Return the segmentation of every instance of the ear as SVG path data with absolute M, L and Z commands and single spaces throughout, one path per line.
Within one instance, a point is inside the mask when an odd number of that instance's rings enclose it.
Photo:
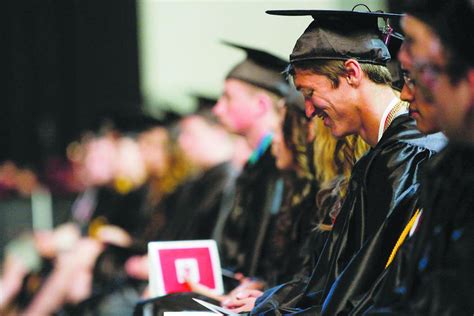
M 256 97 L 257 105 L 257 112 L 259 115 L 263 115 L 265 114 L 272 109 L 273 105 L 272 103 L 272 99 L 267 94 L 259 92 L 255 97 Z
M 353 59 L 348 59 L 350 60 L 345 61 L 344 65 L 346 69 L 346 78 L 345 78 L 350 86 L 356 87 L 361 84 L 360 83 L 362 79 L 363 75 L 363 70 L 362 72 L 361 66 L 357 61 Z

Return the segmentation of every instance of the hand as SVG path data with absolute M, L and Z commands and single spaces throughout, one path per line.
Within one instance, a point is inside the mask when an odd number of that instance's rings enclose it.
M 191 280 L 185 278 L 187 284 L 191 290 L 191 291 L 208 297 L 218 301 L 221 302 L 226 299 L 227 299 L 227 297 L 220 295 L 214 293 L 211 289 L 206 286 L 202 284 L 196 283 Z
M 236 294 L 246 290 L 261 290 L 264 288 L 264 284 L 261 280 L 253 278 L 245 277 L 243 275 L 240 279 L 240 285 L 235 288 L 227 295 L 230 297 L 234 297 Z
M 146 255 L 142 256 L 133 256 L 128 259 L 125 264 L 125 270 L 129 276 L 141 280 L 147 280 L 149 276 L 148 263 L 148 257 L 149 256 Z
M 263 292 L 258 290 L 243 290 L 238 292 L 233 296 L 226 300 L 222 302 L 222 306 L 231 310 L 236 313 L 245 312 L 250 312 L 254 308 L 256 299 L 264 294 Z

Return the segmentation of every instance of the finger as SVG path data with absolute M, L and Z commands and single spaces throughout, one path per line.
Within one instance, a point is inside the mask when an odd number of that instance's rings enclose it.
M 218 301 L 222 301 L 223 300 L 222 296 L 215 294 L 211 289 L 204 285 L 199 283 L 193 282 L 187 278 L 185 278 L 185 280 L 188 285 L 193 292 L 209 297 Z
M 244 279 L 244 275 L 241 273 L 238 272 L 234 274 L 235 279 L 239 280 L 239 281 L 243 279 Z
M 259 290 L 249 290 L 245 291 L 247 292 L 247 297 L 250 297 L 257 298 L 263 295 L 263 292 Z
M 244 305 L 245 303 L 245 301 L 236 299 L 229 299 L 227 300 L 226 300 L 221 303 L 223 307 L 227 308 L 232 309 L 238 308 Z
M 255 299 L 251 299 L 246 302 L 247 303 L 239 307 L 231 309 L 233 312 L 237 313 L 246 312 L 250 312 L 253 308 L 255 304 Z

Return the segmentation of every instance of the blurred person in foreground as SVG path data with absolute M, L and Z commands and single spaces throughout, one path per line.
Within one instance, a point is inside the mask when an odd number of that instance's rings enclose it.
M 400 53 L 400 58 L 414 80 L 415 89 L 421 93 L 434 109 L 434 124 L 445 132 L 449 139 L 449 143 L 444 150 L 427 165 L 422 183 L 421 201 L 423 208 L 418 220 L 413 224 L 406 239 L 402 240 L 393 264 L 374 290 L 358 308 L 357 313 L 363 312 L 367 315 L 472 315 L 474 308 L 472 297 L 474 280 L 472 265 L 474 261 L 474 218 L 472 209 L 474 204 L 474 173 L 472 161 L 474 154 L 473 144 L 474 106 L 473 33 L 469 31 L 474 25 L 474 3 L 468 0 L 458 1 L 430 1 L 414 0 L 404 2 L 406 15 L 402 22 L 407 41 Z

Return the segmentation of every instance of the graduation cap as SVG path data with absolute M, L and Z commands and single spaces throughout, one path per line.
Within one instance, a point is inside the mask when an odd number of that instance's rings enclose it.
M 86 125 L 85 130 L 95 133 L 101 134 L 113 131 L 124 134 L 134 135 L 156 126 L 163 125 L 163 121 L 139 109 L 131 111 L 126 110 L 110 111 L 103 111 L 96 113 Z
M 163 121 L 152 116 L 143 111 L 131 112 L 126 112 L 119 112 L 113 113 L 106 117 L 112 123 L 112 127 L 122 133 L 133 135 L 143 132 L 157 126 L 163 126 Z
M 272 92 L 280 96 L 285 96 L 288 92 L 289 88 L 289 84 L 285 77 L 284 72 L 288 65 L 288 62 L 278 57 L 264 51 L 228 42 L 223 42 L 225 45 L 246 51 L 247 58 L 235 66 L 227 75 L 226 79 L 237 79 Z
M 198 115 L 204 118 L 209 122 L 213 122 L 214 123 L 219 124 L 219 121 L 212 111 L 213 108 L 217 102 L 219 98 L 194 92 L 190 94 L 194 99 L 196 106 L 194 111 L 190 114 Z
M 310 24 L 297 41 L 290 57 L 290 63 L 312 60 L 345 60 L 353 58 L 362 63 L 367 63 L 385 65 L 391 58 L 387 45 L 393 30 L 388 23 L 385 31 L 387 36 L 384 36 L 378 25 L 378 19 L 383 18 L 387 22 L 389 18 L 393 18 L 400 17 L 400 14 L 377 12 L 343 11 L 327 10 L 271 10 L 266 12 L 271 15 L 294 16 L 312 16 L 314 20 Z

